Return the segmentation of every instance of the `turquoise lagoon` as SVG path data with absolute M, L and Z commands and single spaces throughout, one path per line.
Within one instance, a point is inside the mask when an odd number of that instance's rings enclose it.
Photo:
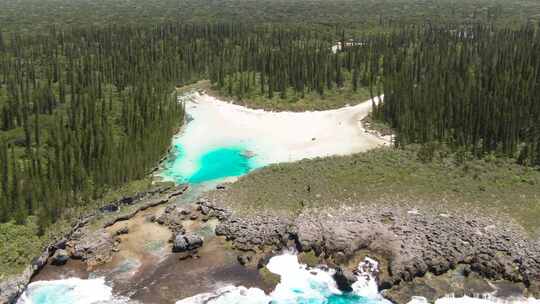
M 240 146 L 227 146 L 214 148 L 210 148 L 197 155 L 190 157 L 189 156 L 181 143 L 174 144 L 173 150 L 164 165 L 164 169 L 161 175 L 165 180 L 173 181 L 177 183 L 186 183 L 196 184 L 211 181 L 221 180 L 227 178 L 241 176 L 260 166 L 257 163 L 256 159 L 247 148 Z

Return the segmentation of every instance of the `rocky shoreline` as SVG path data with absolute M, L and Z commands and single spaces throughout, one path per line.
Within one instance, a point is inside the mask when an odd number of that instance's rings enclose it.
M 423 296 L 431 301 L 451 293 L 458 296 L 494 293 L 504 296 L 540 296 L 540 241 L 528 239 L 519 226 L 472 214 L 451 214 L 438 211 L 379 206 L 370 208 L 366 205 L 346 206 L 324 210 L 305 210 L 293 217 L 264 213 L 243 216 L 214 199 L 200 199 L 191 204 L 176 204 L 170 199 L 185 192 L 188 187 L 162 189 L 132 198 L 125 198 L 101 209 L 100 213 L 115 212 L 123 205 L 138 204 L 136 209 L 108 220 L 98 229 L 90 229 L 88 224 L 96 215 L 81 219 L 63 239 L 48 247 L 40 257 L 20 276 L 0 284 L 0 303 L 14 303 L 34 275 L 49 262 L 56 265 L 65 263 L 67 259 L 82 259 L 89 268 L 109 262 L 117 249 L 118 235 L 128 234 L 127 230 L 108 234 L 105 229 L 120 221 L 129 220 L 140 211 L 163 204 L 170 203 L 161 214 L 148 220 L 168 228 L 171 232 L 172 249 L 180 260 L 197 257 L 197 251 L 205 244 L 202 238 L 186 229 L 185 223 L 216 221 L 215 234 L 226 238 L 237 254 L 238 264 L 263 270 L 270 257 L 291 246 L 298 250 L 301 262 L 313 266 L 324 265 L 337 269 L 335 278 L 340 288 L 346 291 L 355 280 L 354 273 L 360 261 L 367 257 L 377 260 L 380 266 L 377 276 L 377 283 L 384 296 L 395 303 L 407 303 L 412 296 Z
M 289 218 L 267 214 L 251 216 L 238 216 L 216 201 L 200 200 L 199 208 L 209 214 L 216 214 L 221 220 L 216 229 L 216 234 L 224 236 L 233 243 L 235 248 L 245 252 L 239 259 L 248 261 L 262 251 L 277 251 L 293 244 L 302 256 L 311 256 L 312 260 L 334 267 L 343 267 L 350 273 L 366 255 L 378 260 L 381 266 L 377 279 L 379 288 L 386 298 L 396 303 L 407 303 L 412 295 L 423 296 L 431 301 L 451 293 L 458 295 L 474 295 L 497 292 L 496 287 L 511 284 L 512 292 L 507 296 L 540 296 L 540 241 L 528 239 L 525 232 L 509 223 L 501 223 L 491 218 L 464 214 L 456 215 L 379 206 L 375 208 L 361 207 L 345 207 L 329 210 L 305 210 L 295 218 Z M 444 275 L 454 273 L 464 278 L 462 284 L 449 283 L 444 286 L 431 286 L 425 282 L 410 284 L 419 278 Z
M 31 280 L 49 261 L 53 264 L 63 264 L 70 258 L 84 260 L 89 267 L 100 264 L 110 259 L 114 251 L 115 241 L 105 232 L 105 228 L 117 222 L 131 218 L 139 212 L 158 205 L 167 203 L 172 198 L 182 194 L 188 189 L 188 185 L 180 185 L 176 187 L 161 187 L 138 193 L 133 196 L 121 198 L 102 207 L 95 212 L 77 220 L 69 231 L 61 238 L 56 240 L 44 248 L 42 254 L 34 259 L 30 265 L 20 274 L 9 278 L 0 282 L 0 303 L 10 304 L 15 303 Z M 124 206 L 134 205 L 138 207 L 127 214 L 114 217 L 98 230 L 89 229 L 88 224 L 98 216 L 109 213 L 116 213 Z

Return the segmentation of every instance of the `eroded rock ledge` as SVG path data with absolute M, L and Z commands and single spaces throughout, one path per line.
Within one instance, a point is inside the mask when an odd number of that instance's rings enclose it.
M 408 301 L 406 286 L 413 288 L 412 280 L 428 276 L 438 276 L 457 270 L 462 277 L 475 277 L 498 281 L 521 283 L 525 296 L 540 295 L 540 240 L 530 240 L 519 226 L 508 223 L 501 223 L 492 218 L 465 214 L 456 215 L 387 207 L 371 208 L 363 207 L 344 207 L 322 211 L 305 209 L 295 219 L 267 214 L 258 214 L 254 216 L 238 216 L 216 201 L 202 200 L 198 202 L 200 209 L 218 216 L 221 220 L 215 232 L 232 241 L 235 247 L 246 252 L 259 252 L 269 247 L 277 249 L 288 247 L 293 240 L 299 252 L 313 252 L 318 258 L 336 265 L 342 265 L 358 259 L 359 255 L 371 255 L 382 262 L 377 284 L 388 298 L 399 303 Z M 427 298 L 438 296 L 437 291 L 429 290 L 423 293 Z
M 151 220 L 168 227 L 174 235 L 185 240 L 186 230 L 182 224 L 185 220 L 206 222 L 215 217 L 219 221 L 215 230 L 216 234 L 226 237 L 239 252 L 238 262 L 245 265 L 264 267 L 269 258 L 285 248 L 293 246 L 299 250 L 302 262 L 312 266 L 322 263 L 342 270 L 344 287 L 351 282 L 352 272 L 366 255 L 379 260 L 378 284 L 386 297 L 396 303 L 407 303 L 412 295 L 421 295 L 431 300 L 454 291 L 457 295 L 492 291 L 493 282 L 506 282 L 513 285 L 505 289 L 539 297 L 540 293 L 540 240 L 529 240 L 519 226 L 500 222 L 492 218 L 470 214 L 453 214 L 430 210 L 418 210 L 396 207 L 351 207 L 329 208 L 322 210 L 303 209 L 300 213 L 293 216 L 279 216 L 270 212 L 247 215 L 237 213 L 218 201 L 203 199 L 194 204 L 172 204 L 165 209 L 162 215 Z M 183 188 L 170 189 L 136 200 L 137 208 L 128 214 L 114 216 L 99 229 L 95 230 L 88 229 L 89 218 L 80 219 L 65 238 L 48 247 L 40 257 L 21 276 L 0 284 L 0 303 L 12 303 L 23 290 L 33 274 L 46 264 L 50 256 L 57 250 L 59 262 L 66 256 L 83 259 L 89 267 L 105 262 L 111 258 L 115 244 L 114 237 L 104 231 L 105 227 L 134 216 L 138 211 L 167 202 L 173 197 L 182 193 L 187 189 Z M 456 275 L 463 279 L 460 284 L 446 282 L 443 278 L 455 279 Z M 192 250 L 190 246 L 179 246 L 181 250 Z M 128 233 L 120 230 L 116 234 Z
M 109 261 L 113 254 L 115 245 L 114 240 L 104 229 L 119 221 L 130 219 L 140 211 L 168 202 L 174 197 L 183 194 L 187 189 L 188 185 L 180 185 L 176 187 L 161 187 L 138 193 L 133 196 L 123 197 L 106 205 L 95 212 L 87 215 L 75 221 L 70 230 L 66 232 L 64 236 L 54 241 L 44 249 L 41 255 L 35 258 L 29 266 L 19 275 L 10 277 L 0 282 L 0 303 L 15 303 L 34 275 L 45 266 L 50 258 L 52 263 L 64 263 L 67 258 L 82 259 L 90 267 Z M 99 215 L 107 214 L 112 213 L 111 219 L 98 229 L 89 229 L 88 224 Z M 136 205 L 130 213 L 121 213 L 122 206 Z

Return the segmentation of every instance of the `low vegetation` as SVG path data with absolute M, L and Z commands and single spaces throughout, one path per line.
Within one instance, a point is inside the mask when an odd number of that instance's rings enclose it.
M 476 159 L 468 153 L 451 153 L 442 146 L 433 151 L 424 147 L 410 146 L 405 149 L 382 148 L 349 156 L 305 160 L 295 163 L 279 164 L 260 169 L 240 179 L 229 187 L 227 191 L 215 191 L 210 195 L 219 199 L 240 212 L 249 214 L 267 211 L 271 211 L 285 215 L 293 215 L 308 207 L 327 208 L 343 204 L 400 204 L 417 208 L 427 207 L 456 212 L 467 212 L 478 211 L 489 214 L 507 216 L 533 233 L 540 233 L 540 170 L 515 164 L 515 160 L 487 156 L 482 159 Z
M 0 224 L 0 280 L 4 279 L 9 275 L 18 273 L 26 267 L 32 259 L 40 255 L 42 250 L 46 243 L 43 237 L 38 237 L 38 227 L 36 223 L 36 219 L 32 217 L 27 222 L 25 225 L 17 225 L 13 223 L 6 223 Z
M 371 98 L 368 88 L 358 88 L 356 91 L 352 90 L 350 82 L 346 82 L 342 88 L 334 88 L 321 95 L 315 92 L 307 92 L 302 95 L 293 91 L 294 90 L 288 88 L 285 99 L 279 96 L 275 96 L 271 99 L 266 96 L 261 95 L 260 91 L 253 89 L 249 90 L 246 94 L 241 97 L 231 95 L 224 89 L 212 85 L 207 81 L 202 81 L 195 84 L 194 88 L 205 90 L 210 94 L 219 98 L 225 100 L 254 109 L 262 109 L 270 111 L 291 111 L 295 112 L 310 111 L 320 111 L 340 108 L 349 105 L 355 105 Z

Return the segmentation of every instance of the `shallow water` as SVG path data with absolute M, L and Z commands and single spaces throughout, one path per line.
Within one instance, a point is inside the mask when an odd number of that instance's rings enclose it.
M 296 255 L 289 251 L 281 255 L 271 258 L 267 266 L 269 271 L 280 276 L 280 282 L 271 293 L 265 294 L 263 290 L 256 288 L 247 288 L 240 286 L 227 286 L 219 288 L 214 292 L 202 294 L 176 302 L 176 304 L 200 304 L 204 303 L 219 304 L 265 304 L 269 303 L 276 304 L 390 304 L 390 302 L 384 299 L 378 294 L 375 282 L 369 275 L 360 276 L 358 282 L 354 284 L 352 293 L 343 293 L 339 291 L 332 277 L 334 271 L 315 268 L 310 269 L 305 265 L 299 263 Z
M 232 177 L 237 177 L 245 174 L 257 167 L 254 157 L 250 155 L 249 150 L 238 146 L 234 146 L 211 148 L 205 151 L 201 151 L 200 155 L 194 155 L 191 159 L 186 155 L 186 151 L 181 142 L 177 142 L 174 147 L 174 151 L 171 154 L 169 159 L 166 163 L 162 176 L 177 183 L 183 183 L 188 182 L 194 184 L 200 183 Z
M 253 147 L 248 139 L 222 136 L 219 129 L 207 128 L 207 121 L 212 119 L 196 100 L 199 95 L 195 94 L 188 94 L 182 97 L 186 105 L 187 117 L 183 131 L 173 138 L 172 148 L 159 175 L 166 180 L 181 183 L 199 184 L 209 182 L 214 182 L 243 175 L 258 167 L 265 165 L 250 151 Z M 221 127 L 226 129 L 230 126 L 225 125 Z
M 256 288 L 247 288 L 240 286 L 228 286 L 217 289 L 215 292 L 202 294 L 175 302 L 178 304 L 269 304 L 388 304 L 392 303 L 380 296 L 378 291 L 376 281 L 370 273 L 360 271 L 364 267 L 359 266 L 360 273 L 357 277 L 358 281 L 353 285 L 353 293 L 343 293 L 338 290 L 335 282 L 332 277 L 334 270 L 325 270 L 317 268 L 310 269 L 305 265 L 299 263 L 295 254 L 287 253 L 271 258 L 267 267 L 272 272 L 281 276 L 281 280 L 273 292 L 266 294 L 261 290 Z M 483 298 L 464 297 L 460 298 L 447 297 L 437 300 L 434 304 L 540 304 L 540 300 L 529 299 L 501 300 L 487 295 Z M 409 304 L 428 304 L 424 298 L 418 297 L 412 300 Z M 377 267 L 377 263 L 369 259 L 365 259 L 371 264 Z
M 186 104 L 186 123 L 179 134 L 173 138 L 173 148 L 159 175 L 169 181 L 198 183 L 236 177 L 244 174 L 254 169 L 271 164 L 296 161 L 303 159 L 336 155 L 345 155 L 365 151 L 378 146 L 388 144 L 388 139 L 383 139 L 365 132 L 360 123 L 361 118 L 368 114 L 371 105 L 370 101 L 355 106 L 325 111 L 296 113 L 288 112 L 272 112 L 250 109 L 218 100 L 205 94 L 191 93 L 179 97 Z
M 309 268 L 305 265 L 299 263 L 296 255 L 289 252 L 271 258 L 267 267 L 271 272 L 280 275 L 281 281 L 269 295 L 259 288 L 248 288 L 241 286 L 217 286 L 215 291 L 201 294 L 185 299 L 179 299 L 175 304 L 319 304 L 391 304 L 385 299 L 378 293 L 375 281 L 369 273 L 360 273 L 351 293 L 343 293 L 338 290 L 335 282 L 332 277 L 334 271 L 317 268 Z M 30 285 L 25 293 L 16 304 L 91 304 L 106 303 L 110 304 L 133 303 L 124 297 L 117 297 L 112 294 L 112 289 L 102 278 L 85 280 L 72 278 L 64 280 L 35 282 Z M 487 296 L 483 298 L 473 298 L 467 297 L 457 298 L 447 297 L 437 300 L 434 304 L 540 304 L 540 300 L 530 299 L 518 299 L 511 301 L 505 301 Z M 408 304 L 427 304 L 424 298 L 415 298 Z

